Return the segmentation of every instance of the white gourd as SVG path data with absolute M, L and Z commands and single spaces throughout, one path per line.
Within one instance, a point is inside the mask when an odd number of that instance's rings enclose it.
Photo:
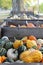
M 18 56 L 17 50 L 11 48 L 11 49 L 8 50 L 7 55 L 8 58 L 16 60 Z M 14 53 L 13 54 L 13 52 L 14 52 Z

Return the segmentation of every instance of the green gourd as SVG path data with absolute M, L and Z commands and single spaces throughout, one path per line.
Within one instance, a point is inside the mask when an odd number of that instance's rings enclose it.
M 26 50 L 26 46 L 23 45 L 19 47 L 18 50 L 18 54 L 20 54 L 24 51 Z
M 6 55 L 7 52 L 5 48 L 0 48 L 0 56 Z
M 4 47 L 6 50 L 7 50 L 13 47 L 13 43 L 9 41 L 9 42 L 6 43 Z

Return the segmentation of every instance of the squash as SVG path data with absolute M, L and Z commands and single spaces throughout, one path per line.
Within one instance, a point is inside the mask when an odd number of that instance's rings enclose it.
M 0 56 L 4 56 L 3 55 L 5 56 L 7 52 L 5 48 L 0 48 Z
M 27 40 L 26 44 L 27 48 L 33 48 L 31 47 L 36 46 L 37 47 L 36 41 L 32 40 L 31 42 L 31 40 Z
M 41 44 L 42 47 L 43 45 L 43 39 L 39 39 L 37 40 L 37 44 L 41 45 L 39 44 Z
M 18 56 L 18 51 L 12 48 L 8 50 L 7 52 L 7 56 L 10 60 L 11 59 L 17 60 Z
M 32 60 L 35 62 L 40 62 L 42 58 L 42 53 L 38 50 L 34 50 L 36 51 L 31 52 L 29 56 L 34 59 Z
M 0 56 L 0 63 L 3 63 L 6 59 L 6 57 L 4 56 Z
M 32 58 L 27 56 L 28 57 L 23 58 L 23 61 L 26 63 L 33 63 L 34 62 Z
M 16 50 L 17 49 L 21 46 L 23 45 L 23 41 L 21 40 L 15 40 L 14 44 L 13 42 L 13 46 Z
M 35 40 L 36 41 L 37 40 L 35 36 L 32 35 L 27 38 L 30 40 Z
M 6 36 L 3 36 L 1 39 L 6 42 L 10 41 L 8 40 L 10 39 Z
M 2 56 L 2 62 L 4 62 L 7 58 L 8 57 Z
M 20 56 L 20 60 L 21 60 L 27 63 L 28 61 L 28 63 L 33 62 L 40 62 L 42 58 L 42 53 L 38 50 L 33 50 L 31 51 L 30 50 L 22 52 Z
M 5 49 L 7 50 L 13 47 L 13 43 L 9 41 L 10 42 L 7 42 L 4 46 Z
M 19 57 L 20 57 L 20 60 L 22 60 L 29 55 L 31 51 L 25 50 L 27 51 L 22 52 Z
M 26 46 L 23 45 L 19 47 L 18 50 L 18 51 L 19 56 L 22 52 L 26 50 Z

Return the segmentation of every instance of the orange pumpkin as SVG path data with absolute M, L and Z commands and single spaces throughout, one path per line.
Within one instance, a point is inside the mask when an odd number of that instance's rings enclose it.
M 36 37 L 32 35 L 27 38 L 30 40 L 35 40 L 36 42 Z

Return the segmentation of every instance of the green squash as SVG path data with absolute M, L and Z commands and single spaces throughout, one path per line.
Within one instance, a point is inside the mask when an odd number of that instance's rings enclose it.
M 24 51 L 26 50 L 26 46 L 23 45 L 19 47 L 18 50 L 18 54 L 20 54 Z
M 8 40 L 10 39 L 6 36 L 3 36 L 1 39 L 6 42 L 10 41 Z
M 43 55 L 43 47 L 42 47 L 39 49 L 42 53 Z
M 7 52 L 5 48 L 0 48 L 0 56 L 6 55 Z
M 4 48 L 5 44 L 6 44 L 5 41 L 4 42 L 1 38 L 0 40 L 0 48 Z
M 13 47 L 13 43 L 9 41 L 9 42 L 6 43 L 4 47 L 6 50 L 7 50 Z

